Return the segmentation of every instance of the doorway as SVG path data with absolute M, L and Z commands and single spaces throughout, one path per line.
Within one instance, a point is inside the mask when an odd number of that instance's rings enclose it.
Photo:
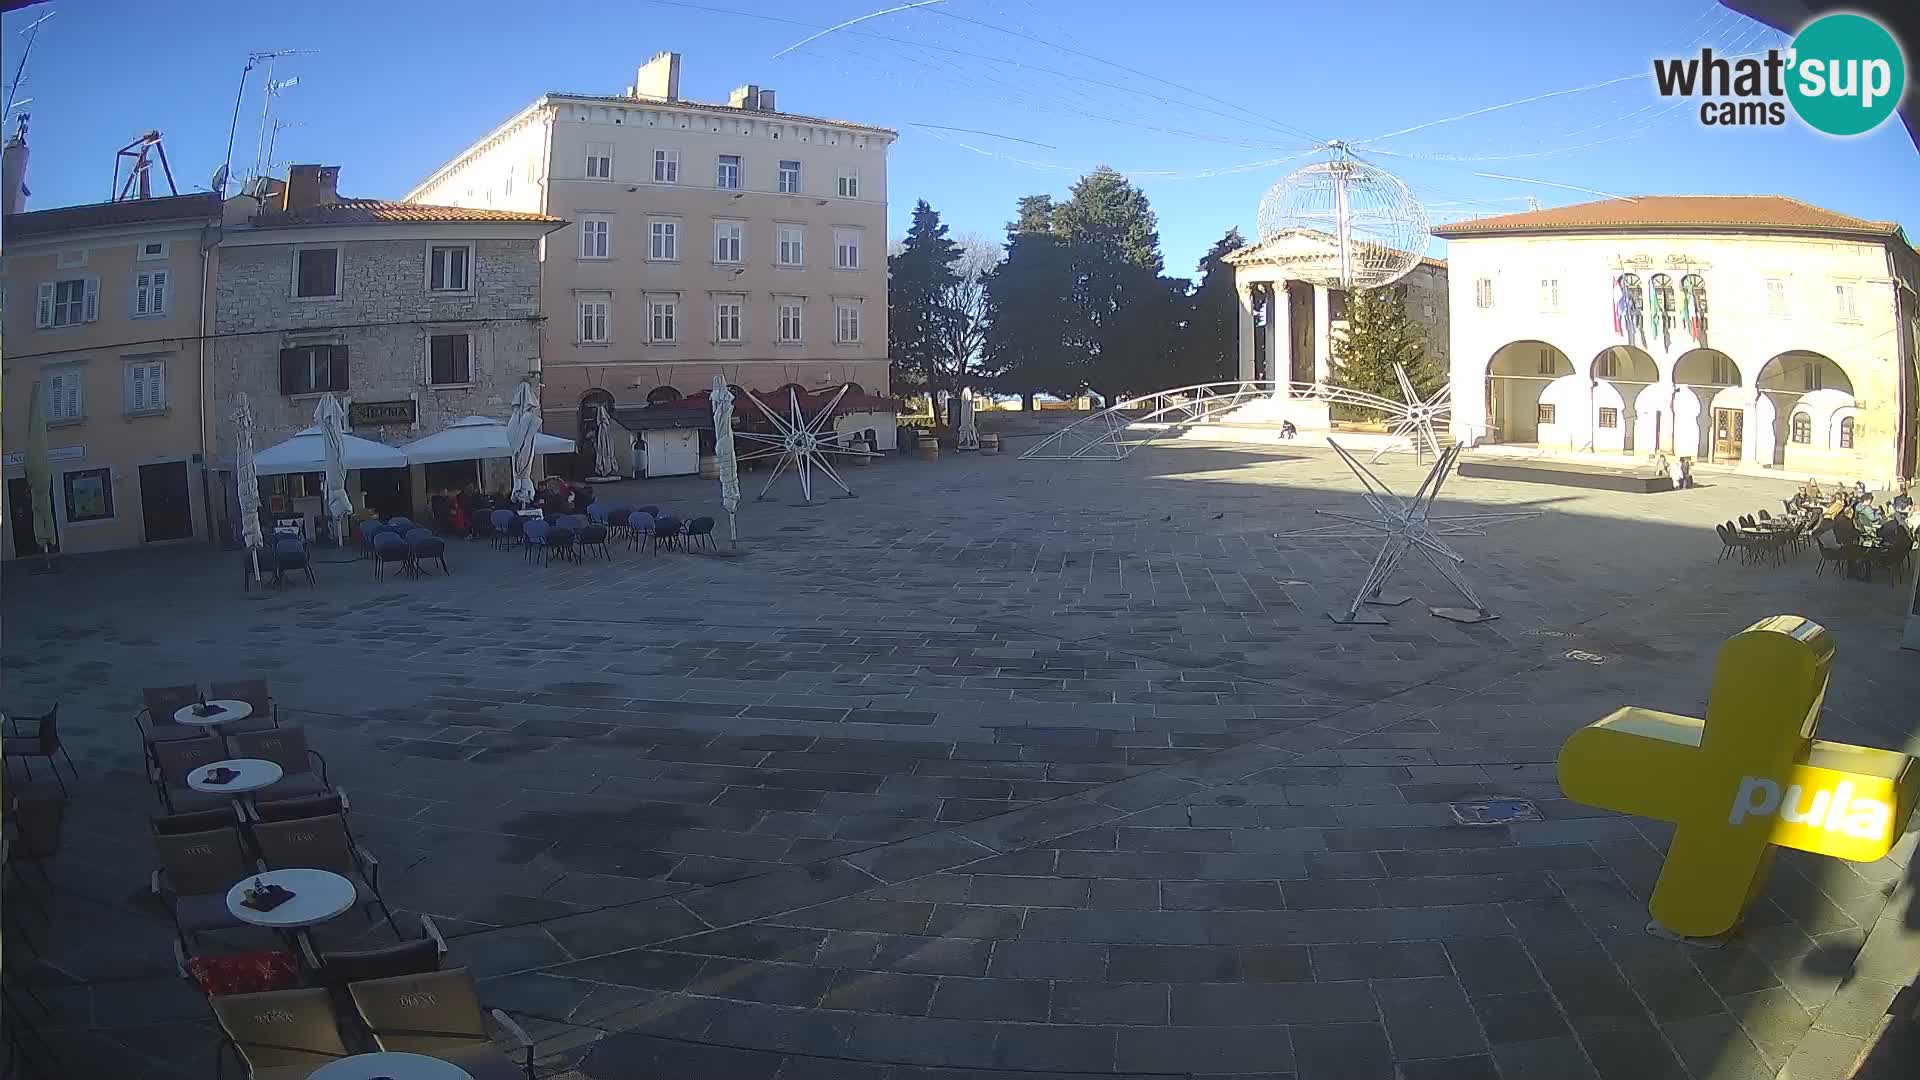
M 148 543 L 192 538 L 193 529 L 187 464 L 183 461 L 141 465 L 139 469 L 140 491 L 145 538 Z
M 1713 410 L 1714 422 L 1713 426 L 1712 457 L 1713 462 L 1736 462 L 1741 461 L 1744 414 L 1742 410 L 1718 408 Z
M 7 502 L 6 507 L 10 522 L 15 555 L 22 557 L 39 554 L 33 531 L 33 514 L 30 482 L 23 476 L 7 480 Z M 54 551 L 58 550 L 57 533 Z
M 397 516 L 412 518 L 411 488 L 408 468 L 360 469 L 360 485 L 366 502 L 383 520 Z

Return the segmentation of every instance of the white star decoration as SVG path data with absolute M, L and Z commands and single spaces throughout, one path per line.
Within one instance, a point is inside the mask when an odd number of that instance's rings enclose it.
M 1401 388 L 1403 405 L 1387 414 L 1390 433 L 1397 438 L 1406 439 L 1418 458 L 1424 450 L 1430 450 L 1437 459 L 1442 452 L 1435 433 L 1436 425 L 1445 426 L 1451 419 L 1451 384 L 1444 385 L 1426 400 L 1420 397 L 1403 367 L 1396 363 L 1394 370 Z M 1378 462 L 1383 455 L 1400 447 L 1391 444 L 1375 452 L 1369 463 Z
M 828 462 L 826 455 L 830 453 L 864 457 L 878 457 L 873 453 L 838 444 L 838 433 L 827 427 L 833 411 L 850 387 L 844 386 L 811 420 L 804 419 L 795 391 L 789 390 L 790 416 L 783 417 L 750 391 L 745 392 L 777 430 L 775 434 L 735 431 L 733 437 L 769 444 L 763 449 L 740 455 L 738 460 L 747 461 L 778 454 L 780 459 L 756 500 L 765 499 L 774 482 L 791 465 L 799 476 L 804 502 L 811 503 L 812 470 L 817 467 L 849 497 L 854 495 Z
M 1361 611 L 1363 604 L 1399 604 L 1409 598 L 1386 598 L 1380 593 L 1408 551 L 1416 549 L 1464 596 L 1470 608 L 1431 607 L 1431 614 L 1461 622 L 1479 622 L 1493 619 L 1459 569 L 1467 560 L 1440 538 L 1444 536 L 1485 535 L 1486 526 L 1536 516 L 1539 510 L 1435 517 L 1431 509 L 1465 445 L 1456 443 L 1441 452 L 1416 494 L 1408 498 L 1398 495 L 1346 450 L 1329 438 L 1329 444 L 1356 475 L 1365 489 L 1363 497 L 1372 511 L 1371 516 L 1357 516 L 1317 509 L 1316 513 L 1338 519 L 1338 523 L 1304 531 L 1275 534 L 1276 538 L 1332 538 L 1383 537 L 1383 542 L 1366 579 L 1347 609 L 1328 611 L 1329 618 L 1342 623 L 1385 623 L 1383 616 Z

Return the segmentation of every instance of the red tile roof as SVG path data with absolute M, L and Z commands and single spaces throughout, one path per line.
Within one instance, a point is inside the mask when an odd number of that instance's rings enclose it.
M 221 211 L 219 201 L 211 192 L 116 202 L 86 204 L 10 214 L 4 218 L 4 231 L 8 240 L 88 229 L 121 227 L 173 221 L 188 222 L 197 220 L 218 221 Z
M 249 223 L 257 227 L 349 226 L 356 225 L 486 222 L 516 222 L 564 225 L 565 220 L 543 214 L 368 199 L 342 199 L 334 202 L 297 210 L 264 212 L 251 218 Z
M 1893 222 L 1860 219 L 1778 195 L 1651 195 L 1630 199 L 1607 200 L 1456 222 L 1433 228 L 1433 234 L 1444 239 L 1466 239 L 1486 236 L 1663 229 L 1848 234 L 1899 235 L 1899 226 Z

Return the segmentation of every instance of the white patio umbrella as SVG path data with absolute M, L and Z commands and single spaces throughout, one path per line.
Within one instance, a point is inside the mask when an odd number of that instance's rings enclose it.
M 732 426 L 734 398 L 721 375 L 714 375 L 712 381 L 710 400 L 713 414 L 716 445 L 716 457 L 723 506 L 728 516 L 730 547 L 737 548 L 737 523 L 736 516 L 740 495 L 738 468 Z
M 255 451 L 256 474 L 262 476 L 322 472 L 326 470 L 327 441 L 321 426 L 315 425 L 307 428 L 286 440 L 266 449 Z M 339 440 L 341 458 L 347 471 L 367 469 L 404 468 L 410 464 L 407 455 L 399 448 L 344 433 Z
M 258 552 L 263 542 L 259 511 L 260 503 L 253 439 L 253 415 L 247 395 L 241 391 L 237 396 L 232 418 L 235 424 L 235 465 L 242 539 L 250 554 L 254 583 L 260 584 Z
M 516 388 L 510 418 L 507 425 L 513 472 L 511 499 L 515 504 L 523 506 L 531 504 L 535 495 L 532 472 L 540 423 L 539 408 L 531 385 L 523 382 Z
M 324 452 L 324 504 L 327 514 L 339 523 L 336 533 L 344 541 L 346 534 L 346 522 L 352 512 L 352 504 L 345 488 L 347 467 L 345 444 L 346 414 L 334 394 L 329 393 L 322 397 L 316 408 L 315 421 L 320 430 Z
M 596 405 L 596 424 L 594 476 L 598 478 L 619 478 L 619 472 L 613 449 L 613 433 L 615 426 L 608 407 L 603 403 Z
M 406 444 L 398 449 L 414 464 L 481 459 L 508 458 L 513 457 L 513 443 L 508 422 L 481 416 L 468 416 L 455 421 L 441 431 Z M 535 455 L 573 452 L 576 447 L 573 441 L 535 431 Z

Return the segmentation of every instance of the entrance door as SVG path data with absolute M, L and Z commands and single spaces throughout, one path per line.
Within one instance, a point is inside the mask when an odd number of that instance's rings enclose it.
M 16 556 L 27 556 L 39 553 L 33 531 L 33 514 L 30 484 L 26 478 L 18 477 L 7 480 L 6 505 Z
M 1712 451 L 1712 460 L 1716 462 L 1737 462 L 1741 459 L 1744 412 L 1737 409 L 1714 409 L 1714 421 Z
M 367 502 L 382 519 L 398 516 L 413 518 L 409 472 L 408 468 L 365 469 L 359 472 L 361 488 Z
M 156 542 L 191 538 L 193 534 L 192 518 L 187 465 L 184 461 L 143 465 L 139 467 L 141 501 L 146 542 Z

